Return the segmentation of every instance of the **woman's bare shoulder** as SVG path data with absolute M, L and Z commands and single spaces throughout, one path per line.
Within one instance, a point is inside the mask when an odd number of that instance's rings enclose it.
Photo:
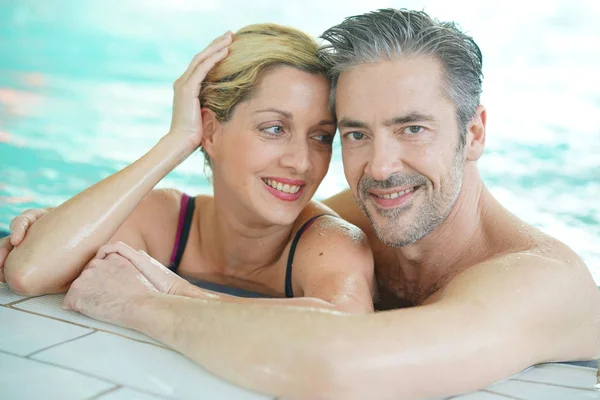
M 312 201 L 299 216 L 299 227 L 305 224 L 313 217 L 318 216 L 302 234 L 302 247 L 307 249 L 311 257 L 311 249 L 327 248 L 331 249 L 335 248 L 336 252 L 362 253 L 371 254 L 370 245 L 367 235 L 357 226 L 340 217 L 333 209 L 317 201 Z
M 171 251 L 175 241 L 181 206 L 181 200 L 183 193 L 175 189 L 154 189 L 142 200 L 131 217 L 140 228 L 147 246 L 149 254 L 160 262 L 164 263 L 169 261 Z
M 307 222 L 311 216 L 321 215 L 304 230 L 295 250 L 293 273 L 294 282 L 299 294 L 305 295 L 313 289 L 320 287 L 333 292 L 343 292 L 348 289 L 347 284 L 351 282 L 374 293 L 374 264 L 372 252 L 367 235 L 358 227 L 340 217 L 328 207 L 317 202 L 310 205 L 304 212 L 310 216 L 302 218 Z

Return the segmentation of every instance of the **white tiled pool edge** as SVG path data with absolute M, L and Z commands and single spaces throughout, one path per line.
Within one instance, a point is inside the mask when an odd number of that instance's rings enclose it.
M 59 394 L 62 398 L 85 399 L 120 400 L 134 397 L 139 399 L 192 398 L 196 388 L 175 392 L 161 381 L 148 381 L 147 374 L 139 373 L 129 381 L 118 374 L 108 377 L 110 369 L 120 368 L 123 364 L 96 370 L 97 356 L 120 347 L 122 360 L 132 361 L 122 355 L 128 351 L 137 356 L 134 348 L 143 349 L 143 359 L 148 351 L 154 355 L 149 360 L 165 360 L 165 365 L 174 362 L 174 367 L 190 380 L 208 380 L 203 383 L 204 387 L 213 385 L 215 391 L 222 394 L 232 389 L 230 384 L 218 382 L 207 373 L 193 365 L 181 364 L 180 356 L 157 342 L 140 340 L 127 332 L 123 334 L 116 332 L 108 325 L 103 329 L 88 325 L 85 319 L 71 320 L 49 315 L 57 312 L 55 299 L 51 302 L 40 302 L 40 297 L 12 297 L 4 291 L 6 285 L 0 284 L 0 299 L 13 299 L 0 305 L 0 317 L 8 315 L 19 323 L 31 324 L 33 319 L 48 332 L 51 328 L 56 344 L 47 337 L 26 339 L 29 343 L 20 343 L 20 355 L 1 347 L 17 343 L 15 338 L 0 339 L 0 358 L 22 365 L 33 372 L 20 381 L 31 381 L 47 374 L 69 381 L 67 388 L 73 392 Z M 567 395 L 569 399 L 600 399 L 600 392 L 594 390 L 596 371 L 589 368 L 557 364 L 545 364 L 531 368 L 516 376 L 477 392 L 447 398 L 466 400 L 490 400 L 506 398 L 529 400 L 544 393 L 544 399 L 560 399 Z M 232 388 L 236 396 L 230 399 L 269 398 L 248 391 Z M 22 393 L 10 399 L 30 398 L 27 386 Z M 8 337 L 12 334 L 19 335 L 19 326 L 9 326 Z M 26 303 L 31 300 L 43 305 L 33 311 Z M 7 389 L 0 386 L 1 399 Z M 96 349 L 96 357 L 91 349 L 87 354 L 88 346 Z M 198 392 L 201 398 L 217 398 L 208 396 Z M 37 387 L 49 387 L 37 382 Z M 557 378 L 560 382 L 547 381 Z M 65 333 L 55 332 L 57 328 Z M 0 374 L 3 367 L 0 362 Z

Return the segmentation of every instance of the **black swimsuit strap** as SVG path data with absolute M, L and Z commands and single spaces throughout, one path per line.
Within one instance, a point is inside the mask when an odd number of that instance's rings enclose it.
M 292 269 L 294 256 L 296 249 L 297 244 L 300 239 L 302 235 L 315 220 L 323 216 L 329 215 L 332 216 L 331 214 L 320 214 L 312 217 L 304 223 L 296 233 L 292 241 L 289 254 L 286 268 L 285 283 L 285 291 L 286 297 L 290 298 L 294 297 L 292 286 Z
M 173 263 L 169 267 L 172 271 L 176 273 L 184 253 L 188 239 L 193 219 L 194 212 L 195 208 L 195 197 L 190 197 L 188 201 L 181 229 L 181 234 L 179 238 Z

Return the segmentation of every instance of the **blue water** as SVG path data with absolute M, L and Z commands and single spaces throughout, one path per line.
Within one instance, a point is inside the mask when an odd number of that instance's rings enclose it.
M 455 19 L 476 38 L 484 54 L 484 102 L 489 115 L 486 153 L 480 163 L 481 173 L 493 193 L 515 214 L 571 245 L 584 259 L 600 284 L 600 87 L 600 27 L 600 1 L 546 1 L 543 6 L 521 1 L 486 2 L 451 1 L 304 1 L 130 0 L 1 0 L 0 5 L 0 230 L 7 229 L 11 218 L 26 208 L 56 205 L 141 156 L 169 127 L 172 83 L 195 54 L 215 36 L 253 22 L 274 22 L 293 25 L 315 35 L 349 15 L 398 4 L 411 8 L 423 8 L 441 19 Z M 211 189 L 202 172 L 202 157 L 197 153 L 161 182 L 160 187 L 176 187 L 192 193 L 209 193 Z M 345 187 L 338 144 L 329 174 L 317 193 L 320 199 Z

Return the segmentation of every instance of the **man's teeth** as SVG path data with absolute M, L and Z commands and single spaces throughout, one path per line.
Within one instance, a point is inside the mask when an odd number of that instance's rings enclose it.
M 406 189 L 406 190 L 394 193 L 382 195 L 377 195 L 378 197 L 386 199 L 394 199 L 401 196 L 409 193 L 414 191 L 414 187 L 412 188 Z
M 280 191 L 287 193 L 295 194 L 299 191 L 301 187 L 295 185 L 283 184 L 274 180 L 268 179 L 263 179 L 264 182 L 268 185 Z

